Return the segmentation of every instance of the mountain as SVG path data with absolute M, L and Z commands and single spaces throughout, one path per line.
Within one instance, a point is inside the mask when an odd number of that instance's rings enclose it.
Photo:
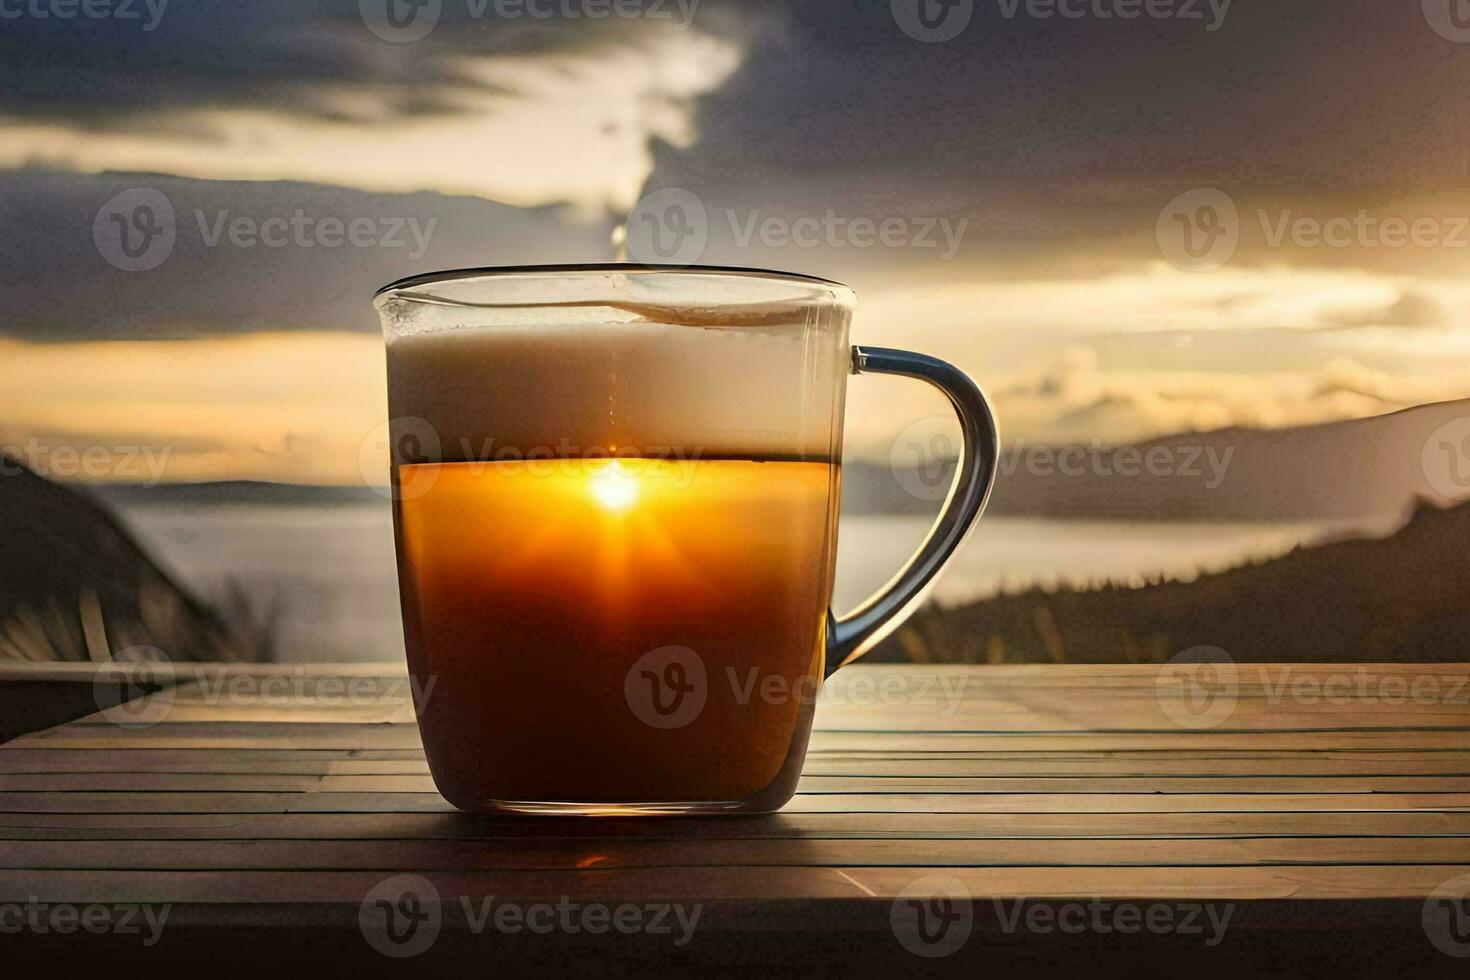
M 1415 499 L 1445 502 L 1470 496 L 1470 400 L 1427 405 L 1371 418 L 1276 430 L 1233 428 L 1172 436 L 1128 446 L 1050 446 L 1008 442 L 988 512 L 1000 516 L 1075 518 L 1215 520 L 1383 520 L 1401 516 Z M 380 491 L 360 486 L 304 486 L 239 481 L 147 487 L 113 484 L 92 489 L 97 498 L 112 504 L 182 505 L 268 504 L 291 505 L 385 504 Z M 933 514 L 940 505 L 931 488 L 942 494 L 953 468 L 953 460 L 935 460 L 927 472 L 852 459 L 843 466 L 843 510 L 851 514 Z
M 1278 430 L 1230 428 L 1207 433 L 1172 436 L 1127 447 L 1073 447 L 1064 459 L 1065 447 L 1007 445 L 989 512 L 997 515 L 1081 518 L 1294 520 L 1388 518 L 1402 514 L 1417 498 L 1445 502 L 1470 496 L 1470 400 L 1426 405 L 1379 417 Z M 938 503 L 906 493 L 902 487 L 933 484 L 916 482 L 915 471 L 894 471 L 886 467 L 852 462 L 844 467 L 845 507 L 852 513 L 901 512 L 932 513 Z
M 15 460 L 4 457 L 0 487 L 0 659 L 49 660 L 158 659 L 155 649 L 171 660 L 246 660 L 264 655 L 235 624 L 199 600 L 160 569 L 104 508 L 82 493 L 39 476 Z
M 1470 621 L 1470 502 L 1445 508 L 1423 502 L 1399 531 L 1388 537 L 1342 540 L 1298 550 L 1276 559 L 1203 576 L 1191 582 L 1162 582 L 1141 587 L 1041 590 L 998 596 L 956 608 L 926 607 L 876 653 L 879 660 L 976 663 L 1049 663 L 1162 662 L 1197 645 L 1219 647 L 1239 662 L 1452 662 L 1464 660 Z

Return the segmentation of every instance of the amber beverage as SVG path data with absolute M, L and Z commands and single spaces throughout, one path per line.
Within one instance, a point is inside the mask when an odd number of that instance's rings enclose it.
M 594 814 L 761 812 L 779 808 L 796 790 L 822 677 L 876 642 L 907 613 L 978 515 L 993 474 L 995 429 L 979 392 L 959 371 L 920 355 L 847 347 L 851 296 L 844 286 L 805 277 L 733 270 L 607 266 L 469 271 L 410 279 L 379 291 L 387 343 L 393 497 L 406 649 L 426 755 L 437 787 L 452 804 L 470 811 Z M 927 380 L 949 394 L 962 418 L 967 456 L 933 536 L 888 591 L 841 620 L 829 613 L 835 557 L 845 379 L 851 369 L 903 374 Z
M 821 667 L 830 582 L 836 471 L 829 463 L 746 460 L 659 460 L 625 458 L 412 465 L 399 475 L 405 485 L 433 483 L 422 495 L 399 501 L 399 523 L 417 670 L 438 680 L 419 722 L 431 756 L 454 759 L 457 744 L 472 742 L 478 751 L 443 769 L 440 788 L 449 800 L 471 808 L 507 801 L 741 800 L 763 794 L 788 795 L 799 769 Z M 670 656 L 645 657 L 668 647 Z

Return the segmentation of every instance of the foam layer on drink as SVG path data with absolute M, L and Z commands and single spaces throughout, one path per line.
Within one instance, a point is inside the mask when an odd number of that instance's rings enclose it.
M 637 311 L 552 309 L 524 310 L 494 326 L 448 324 L 390 334 L 388 344 L 389 396 L 399 462 L 490 460 L 540 455 L 583 456 L 609 453 L 830 461 L 840 454 L 841 395 L 847 367 L 846 310 L 806 310 L 799 320 L 787 309 L 784 324 L 769 317 L 739 325 L 680 322 L 661 322 Z M 433 432 L 405 450 L 400 432 Z M 478 318 L 477 311 L 459 311 L 459 318 Z

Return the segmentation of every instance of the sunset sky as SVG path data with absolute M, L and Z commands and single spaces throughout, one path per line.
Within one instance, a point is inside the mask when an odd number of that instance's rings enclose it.
M 1428 3 L 1237 0 L 1221 20 L 1099 18 L 1036 18 L 995 0 L 978 0 L 958 36 L 934 44 L 904 31 L 904 1 L 659 3 L 638 17 L 505 16 L 501 7 L 444 0 L 437 23 L 418 41 L 387 40 L 372 1 L 166 4 L 158 17 L 8 19 L 0 33 L 0 265 L 10 299 L 0 327 L 0 443 L 168 447 L 170 480 L 241 478 L 348 484 L 360 480 L 359 447 L 387 413 L 372 290 L 400 276 L 465 266 L 611 260 L 624 217 L 649 193 L 677 187 L 704 207 L 702 263 L 785 269 L 839 279 L 859 291 L 855 341 L 934 352 L 970 370 L 995 399 L 1007 439 L 1116 441 L 1230 425 L 1283 426 L 1362 416 L 1470 394 L 1470 37 L 1457 40 Z M 168 257 L 140 272 L 117 267 L 98 243 L 109 200 L 140 188 L 163 195 L 176 216 Z M 881 457 L 906 423 L 941 411 L 936 399 L 884 378 L 854 382 L 848 451 Z M 276 244 L 230 239 L 232 220 L 289 222 L 300 211 L 312 234 Z M 1225 246 L 1203 259 L 1180 249 L 1180 221 L 1223 220 Z M 324 242 L 322 218 L 363 223 L 366 244 Z M 804 219 L 837 229 L 802 245 L 780 235 Z M 852 224 L 891 221 L 889 242 L 865 240 Z

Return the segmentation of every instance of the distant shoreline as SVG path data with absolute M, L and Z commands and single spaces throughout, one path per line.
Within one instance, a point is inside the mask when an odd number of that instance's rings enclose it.
M 1229 429 L 1179 435 L 1130 446 L 1014 446 L 1004 453 L 987 513 L 995 517 L 1075 521 L 1122 521 L 1142 523 L 1222 523 L 1379 522 L 1403 521 L 1421 499 L 1442 506 L 1470 494 L 1470 487 L 1437 448 L 1446 429 L 1470 417 L 1470 401 L 1433 404 L 1366 419 L 1276 430 Z M 931 516 L 938 512 L 956 462 L 951 455 L 928 457 L 925 445 L 895 442 L 891 461 L 849 457 L 842 465 L 843 513 L 856 516 Z M 387 504 L 388 490 L 361 485 L 310 485 L 239 481 L 207 483 L 70 485 L 107 502 L 127 506 L 210 505 L 310 505 Z
M 222 481 L 213 483 L 141 484 L 65 484 L 111 506 L 164 509 L 182 506 L 239 507 L 260 506 L 315 507 L 389 507 L 388 489 L 346 485 L 287 484 L 251 481 Z M 982 520 L 995 518 L 1057 522 L 1132 522 L 1155 525 L 1299 524 L 1308 521 L 1341 524 L 1384 525 L 1401 521 L 1408 508 L 1401 514 L 1372 513 L 1359 515 L 1279 513 L 1159 513 L 1132 506 L 1117 507 L 1100 500 L 1085 511 L 1069 507 L 1057 510 L 1012 505 L 999 493 L 991 501 Z M 939 501 L 881 499 L 876 506 L 871 496 L 861 493 L 861 480 L 845 480 L 842 514 L 848 516 L 929 519 L 937 514 Z

